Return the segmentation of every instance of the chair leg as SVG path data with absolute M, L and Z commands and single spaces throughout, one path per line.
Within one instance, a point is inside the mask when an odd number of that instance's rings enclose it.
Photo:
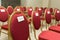
M 37 40 L 36 33 L 35 29 L 33 28 L 35 39 Z
M 32 24 L 31 22 L 30 27 L 31 30 L 30 30 L 32 34 Z
M 43 21 L 41 21 L 41 27 L 40 28 L 42 32 L 43 22 Z
M 30 33 L 29 35 L 29 40 L 31 40 Z

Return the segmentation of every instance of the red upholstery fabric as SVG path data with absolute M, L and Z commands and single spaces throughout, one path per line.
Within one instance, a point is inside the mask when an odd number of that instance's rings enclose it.
M 40 28 L 41 24 L 41 22 L 40 17 L 38 12 L 37 12 L 33 12 L 32 17 L 32 21 L 35 29 L 38 30 Z M 39 15 L 37 16 L 36 17 L 36 13 Z
M 3 24 L 2 29 L 8 30 L 8 25 L 4 25 Z
M 0 8 L 0 21 L 4 22 L 8 20 L 8 13 L 6 9 L 4 8 Z M 1 12 L 1 10 L 5 10 L 5 12 Z
M 11 15 L 13 12 L 13 7 L 12 6 L 8 6 L 7 9 L 8 13 Z
M 56 25 L 60 26 L 60 22 L 59 24 Z
M 59 10 L 56 11 L 55 15 L 56 21 L 59 21 L 60 19 L 60 10 Z M 57 11 L 59 11 L 59 13 L 57 13 Z
M 26 11 L 26 7 L 23 7 L 24 11 Z
M 58 33 L 51 31 L 42 31 L 44 32 L 40 33 L 38 39 L 39 37 L 39 40 L 42 40 L 40 39 L 44 40 L 60 40 L 60 33 Z
M 50 12 L 52 13 L 53 12 L 53 8 L 50 8 Z
M 60 26 L 52 26 L 48 29 L 56 32 L 59 32 L 60 34 Z
M 37 9 L 37 10 L 40 16 L 42 15 L 42 11 L 44 11 L 40 8 Z
M 45 15 L 46 21 L 46 23 L 50 24 L 51 22 L 51 12 L 49 10 L 47 10 Z M 49 11 L 50 13 L 47 12 Z
M 12 19 L 10 25 L 11 23 L 10 29 L 13 39 L 14 40 L 27 40 L 29 35 L 29 27 L 28 22 L 25 16 L 21 13 L 16 13 L 16 14 L 12 16 Z M 24 17 L 24 21 L 18 22 L 17 17 L 20 17 L 18 16 L 23 16 Z
M 33 10 L 32 8 L 28 8 L 28 16 L 30 16 L 30 18 Z
M 23 6 L 22 8 L 21 6 L 20 9 L 23 13 L 24 9 Z

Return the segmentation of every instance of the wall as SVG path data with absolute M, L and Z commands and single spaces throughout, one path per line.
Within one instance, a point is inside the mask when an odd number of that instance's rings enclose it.
M 55 8 L 59 8 L 60 10 L 60 0 L 51 0 L 50 3 L 50 7 Z
M 21 0 L 21 5 L 24 6 L 30 7 L 30 6 L 34 7 L 39 6 L 37 7 L 41 7 L 42 0 Z
M 0 1 L 0 7 L 1 5 L 1 0 Z

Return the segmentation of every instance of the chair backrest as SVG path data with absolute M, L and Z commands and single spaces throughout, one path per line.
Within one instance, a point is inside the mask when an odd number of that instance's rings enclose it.
M 6 10 L 7 9 L 1 6 L 0 7 L 0 21 L 4 22 L 8 20 L 8 11 Z
M 30 16 L 30 18 L 33 10 L 30 6 L 27 10 L 28 12 L 28 16 Z
M 60 19 L 60 10 L 56 10 L 55 15 L 56 21 L 59 21 Z
M 27 40 L 29 36 L 29 25 L 27 20 L 25 16 L 22 12 L 15 12 L 10 16 L 9 23 L 9 39 L 11 36 L 13 40 Z
M 13 7 L 12 6 L 8 6 L 7 9 L 8 13 L 11 15 L 13 12 Z
M 53 13 L 53 8 L 50 8 L 50 12 Z
M 31 18 L 32 16 L 32 22 L 35 29 L 38 30 L 40 28 L 41 24 L 40 16 L 38 12 L 36 11 L 33 12 Z
M 50 24 L 51 22 L 51 14 L 50 10 L 47 10 L 45 14 L 46 23 Z
M 24 11 L 26 11 L 26 7 L 23 7 Z
M 40 16 L 41 16 L 43 11 L 42 8 L 38 8 L 37 11 L 38 11 Z

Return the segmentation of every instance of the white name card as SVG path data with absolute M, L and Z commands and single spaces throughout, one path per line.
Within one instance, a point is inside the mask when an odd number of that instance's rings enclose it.
M 46 12 L 49 14 L 50 14 L 50 11 Z
M 20 11 L 20 9 L 17 9 L 17 11 Z
M 18 16 L 20 17 L 17 17 L 18 22 L 20 22 L 24 21 L 24 17 L 22 16 Z
M 41 8 L 38 9 L 41 10 Z
M 29 10 L 32 11 L 32 9 Z
M 39 14 L 37 13 L 34 15 L 39 16 Z
M 1 9 L 1 12 L 5 12 L 5 10 L 3 9 Z
M 57 13 L 60 13 L 60 11 L 57 11 Z

